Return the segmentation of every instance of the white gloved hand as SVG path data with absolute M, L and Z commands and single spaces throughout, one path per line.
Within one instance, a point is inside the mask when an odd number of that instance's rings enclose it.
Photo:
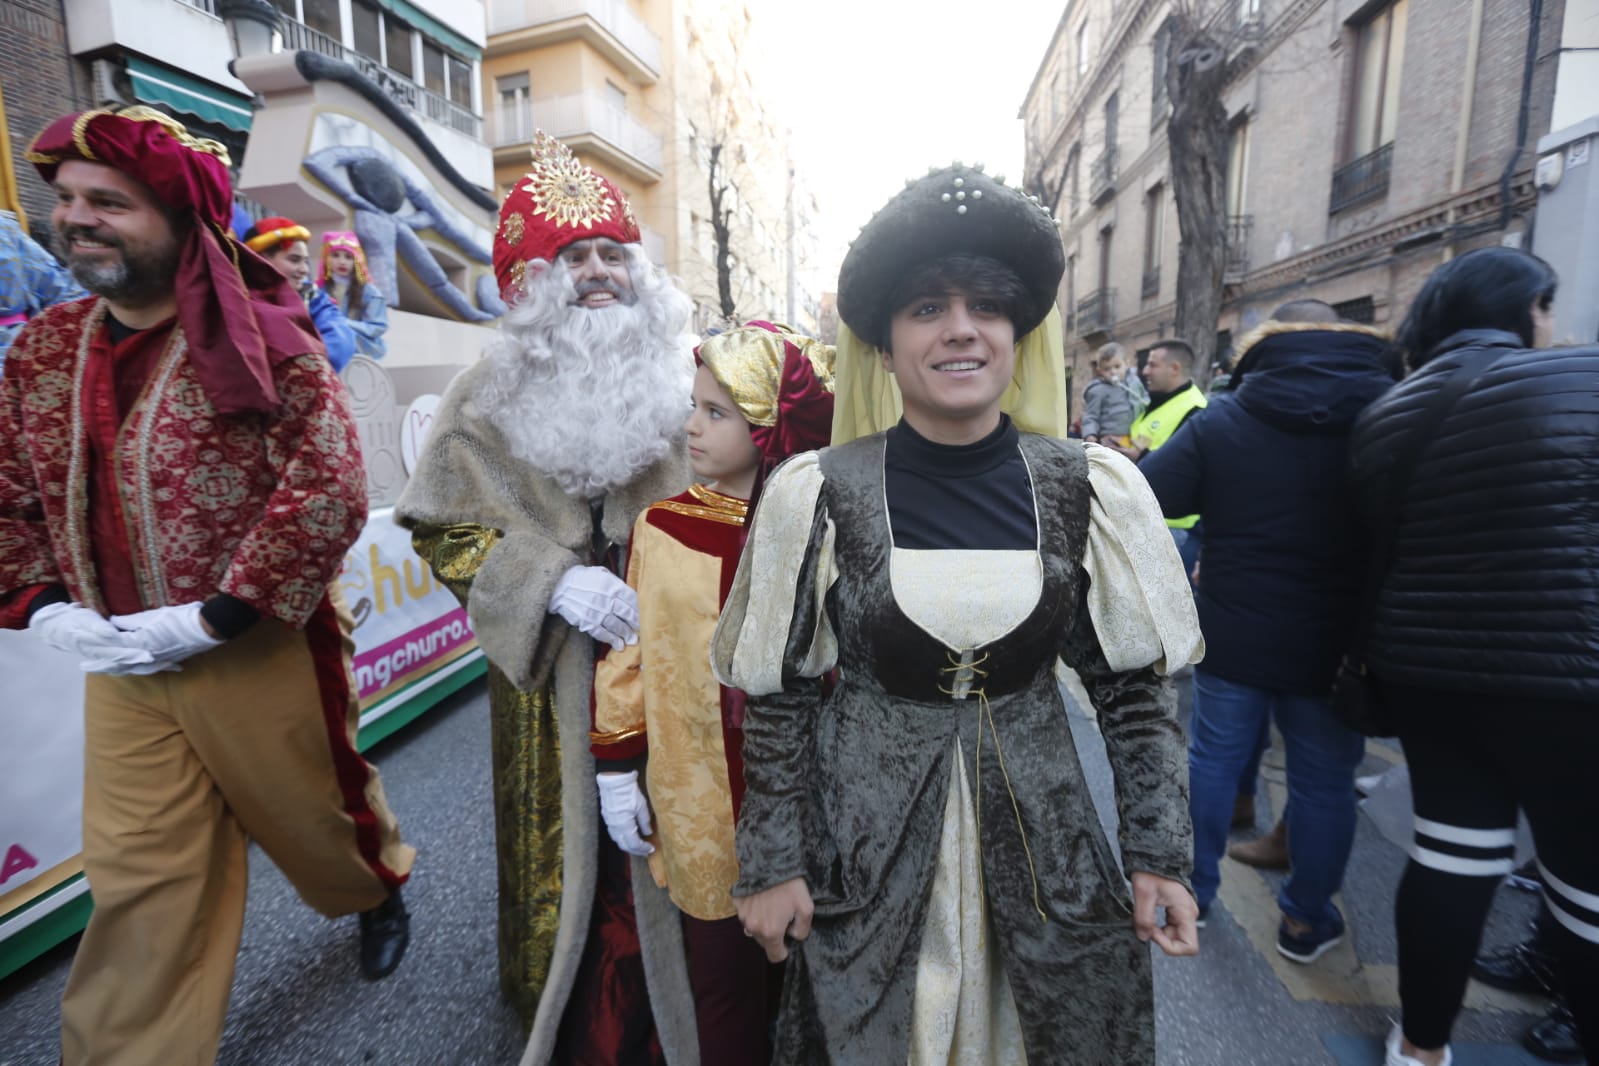
M 638 774 L 635 770 L 623 773 L 613 772 L 598 773 L 596 777 L 600 798 L 602 816 L 610 836 L 620 849 L 632 855 L 646 856 L 654 852 L 655 848 L 641 837 L 654 833 L 647 800 L 637 783 Z
M 583 632 L 619 651 L 623 646 L 636 643 L 639 621 L 637 596 L 634 590 L 604 567 L 594 566 L 576 566 L 567 570 L 558 581 L 550 600 L 549 609 Z
M 127 615 L 112 616 L 111 623 L 125 631 L 164 668 L 171 668 L 194 655 L 221 645 L 225 641 L 211 636 L 204 628 L 201 617 L 201 603 L 191 603 L 177 606 L 167 606 Z
M 52 603 L 33 612 L 27 627 L 50 646 L 79 657 L 80 667 L 87 672 L 115 674 L 128 673 L 154 664 L 154 657 L 150 651 L 96 612 L 77 603 Z

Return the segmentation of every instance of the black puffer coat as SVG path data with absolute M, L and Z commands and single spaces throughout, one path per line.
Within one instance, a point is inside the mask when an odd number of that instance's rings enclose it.
M 1248 369 L 1233 391 L 1215 394 L 1208 407 L 1193 414 L 1167 443 L 1138 463 L 1167 516 L 1201 513 L 1205 529 L 1197 604 L 1207 648 L 1201 670 L 1240 684 L 1307 695 L 1327 695 L 1338 663 L 1351 639 L 1365 557 L 1348 479 L 1349 435 L 1360 411 L 1395 384 L 1382 362 L 1388 343 L 1375 331 L 1347 323 L 1336 327 L 1271 322 L 1241 342 Z
M 1393 564 L 1380 593 L 1369 655 L 1378 677 L 1402 685 L 1485 695 L 1599 702 L 1599 346 L 1527 351 L 1514 333 L 1466 330 L 1447 339 L 1424 367 L 1365 411 L 1353 436 L 1352 461 L 1362 509 L 1369 522 L 1388 509 L 1394 458 L 1422 419 L 1424 405 L 1468 353 L 1486 346 L 1504 353 L 1489 363 L 1428 442 L 1402 500 Z

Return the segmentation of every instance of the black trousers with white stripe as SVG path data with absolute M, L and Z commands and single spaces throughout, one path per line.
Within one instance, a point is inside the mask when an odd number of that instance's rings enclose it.
M 1524 811 L 1531 827 L 1548 901 L 1557 929 L 1553 947 L 1589 1060 L 1599 1062 L 1599 705 L 1493 697 L 1386 685 L 1384 697 L 1402 711 L 1401 739 L 1410 769 L 1416 834 L 1396 903 L 1403 1026 L 1407 1039 L 1422 1049 L 1438 1048 L 1448 1042 L 1495 890 L 1512 867 L 1517 810 Z

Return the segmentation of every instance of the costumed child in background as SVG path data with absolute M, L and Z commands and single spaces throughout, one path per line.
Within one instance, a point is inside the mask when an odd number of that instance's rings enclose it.
M 356 346 L 355 335 L 345 315 L 331 298 L 311 283 L 308 244 L 310 231 L 287 217 L 275 216 L 261 219 L 246 232 L 242 243 L 262 257 L 290 281 L 305 302 L 313 322 L 324 342 L 329 360 L 336 372 L 341 372 L 354 355 Z
M 1086 386 L 1083 397 L 1082 437 L 1089 442 L 1116 443 L 1128 448 L 1131 444 L 1129 433 L 1132 424 L 1141 416 L 1148 404 L 1148 393 L 1136 373 L 1129 373 L 1124 346 L 1112 341 L 1101 347 L 1095 357 L 1095 379 Z
M 323 234 L 321 258 L 316 281 L 317 287 L 330 296 L 344 313 L 354 334 L 358 352 L 374 359 L 381 359 L 386 353 L 385 333 L 388 327 L 387 306 L 384 294 L 372 283 L 364 251 L 355 233 L 348 231 L 331 231 Z
M 597 666 L 594 753 L 604 821 L 612 838 L 625 852 L 649 856 L 650 869 L 682 913 L 682 928 L 703 1066 L 763 1063 L 771 1060 L 770 1031 L 782 971 L 741 928 L 730 892 L 739 875 L 733 832 L 743 798 L 743 693 L 718 685 L 709 668 L 710 639 L 739 561 L 747 515 L 767 474 L 785 458 L 827 444 L 833 414 L 832 347 L 764 322 L 756 322 L 707 339 L 698 349 L 692 411 L 685 428 L 694 474 L 709 482 L 651 506 L 635 524 L 627 581 L 639 593 L 639 642 L 607 655 Z M 647 767 L 647 801 L 639 772 Z

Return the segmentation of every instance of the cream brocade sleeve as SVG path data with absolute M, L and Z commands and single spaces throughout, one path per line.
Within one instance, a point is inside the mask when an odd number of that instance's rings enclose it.
M 804 453 L 784 463 L 767 479 L 754 515 L 751 530 L 711 644 L 712 669 L 719 682 L 755 697 L 782 692 L 786 675 L 813 678 L 822 676 L 837 664 L 837 643 L 824 607 L 827 592 L 838 577 L 834 556 L 834 525 L 824 517 L 820 537 L 812 538 L 823 480 L 817 453 Z M 815 608 L 806 619 L 794 618 L 808 555 L 815 554 L 814 595 L 805 597 Z M 808 627 L 810 632 L 793 634 L 804 651 L 799 661 L 785 664 L 785 653 L 791 642 L 791 628 Z
M 1091 579 L 1087 599 L 1091 619 L 1109 666 L 1116 671 L 1132 670 L 1153 664 L 1158 673 L 1168 674 L 1203 657 L 1204 644 L 1187 575 L 1157 501 L 1143 476 L 1128 458 L 1094 443 L 1085 446 L 1093 495 L 1083 567 Z

